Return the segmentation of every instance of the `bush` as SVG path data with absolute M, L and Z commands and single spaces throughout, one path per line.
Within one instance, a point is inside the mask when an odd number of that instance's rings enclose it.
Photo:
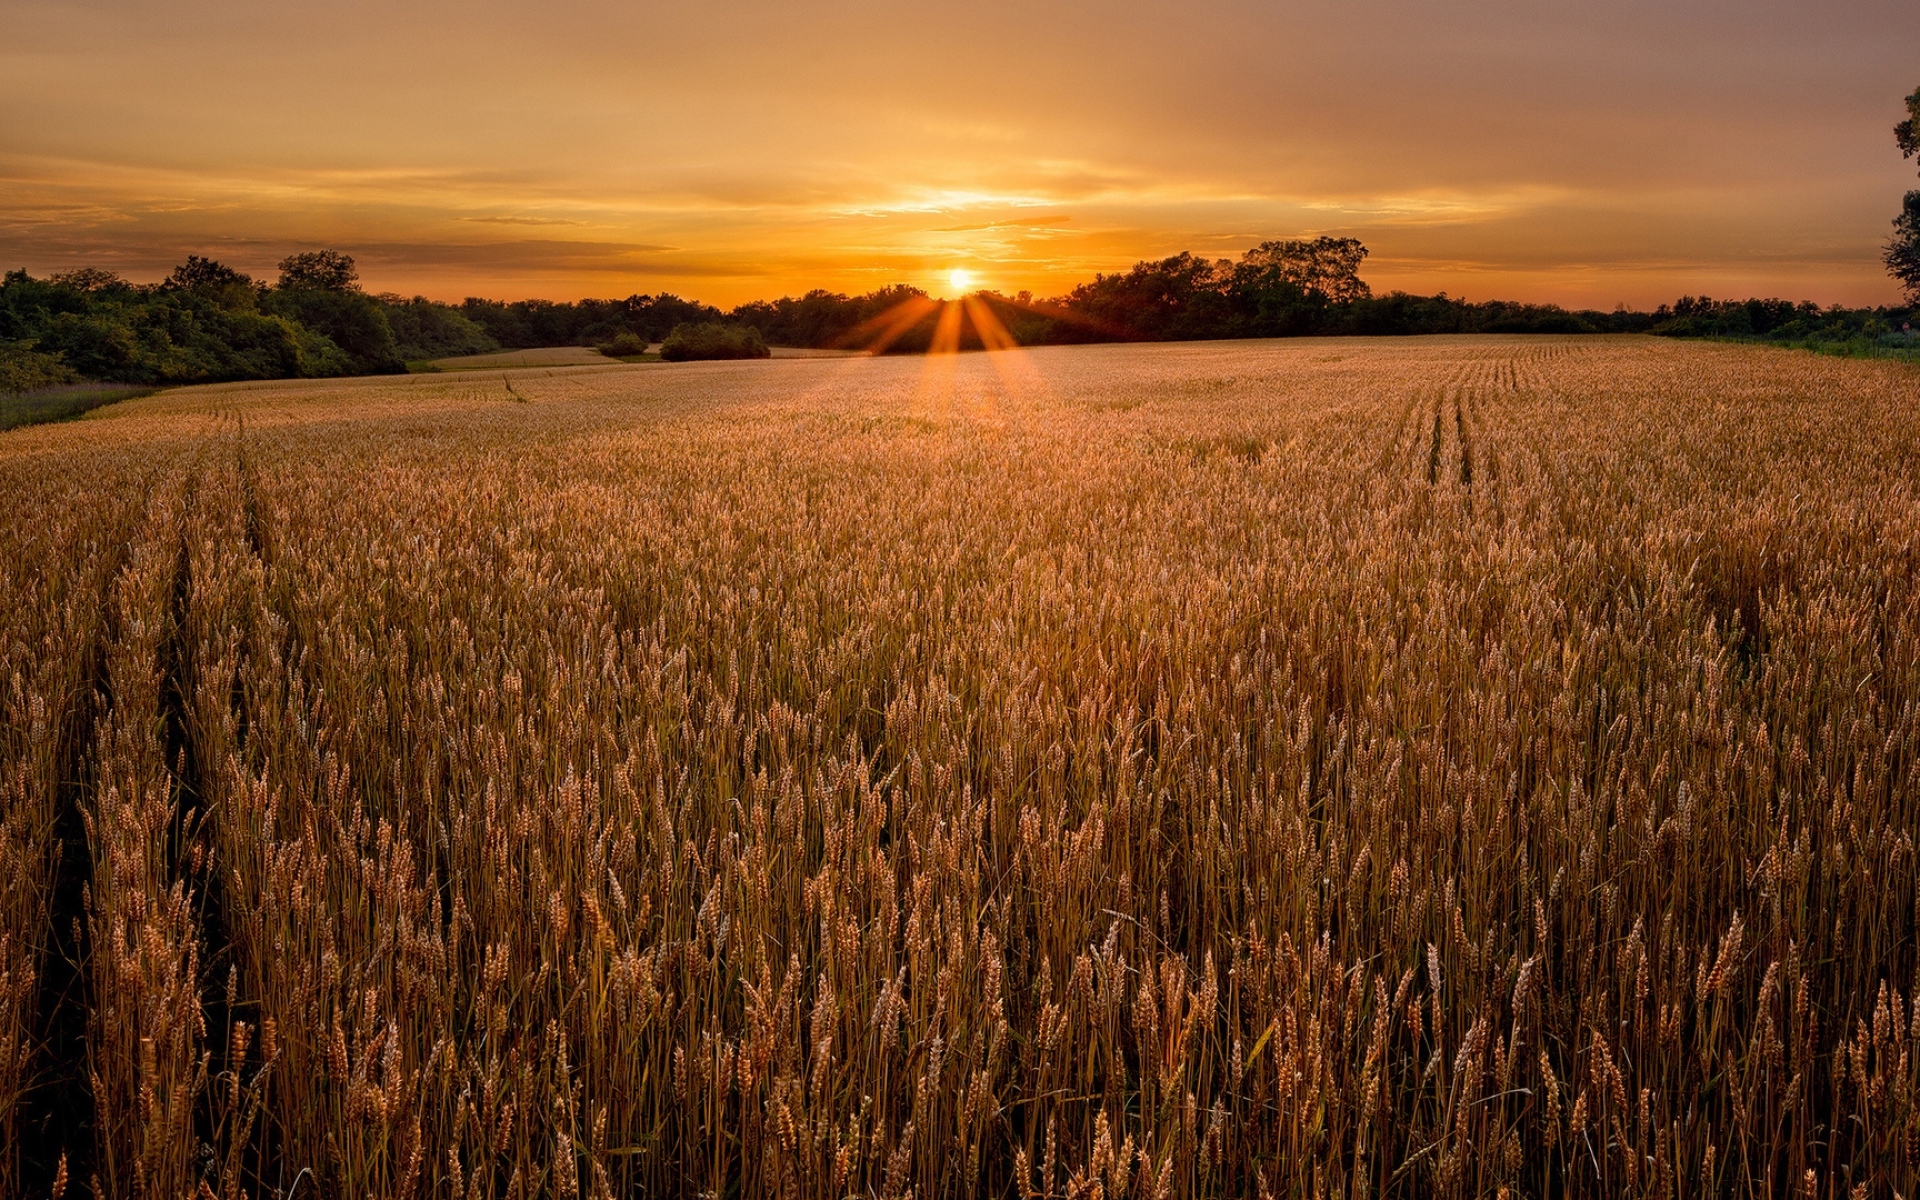
M 767 358 L 771 353 L 759 331 L 751 327 L 714 322 L 695 324 L 685 323 L 675 326 L 662 345 L 661 357 L 668 361 Z
M 79 376 L 56 355 L 37 352 L 23 347 L 0 344 L 0 395 L 20 393 L 74 382 Z
M 600 353 L 609 357 L 621 358 L 638 356 L 647 353 L 648 343 L 636 333 L 629 331 L 622 331 L 608 341 L 599 344 L 596 348 Z

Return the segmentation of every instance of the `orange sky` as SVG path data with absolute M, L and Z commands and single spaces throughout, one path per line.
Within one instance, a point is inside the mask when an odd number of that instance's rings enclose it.
M 356 255 L 367 287 L 442 297 L 611 296 L 666 290 L 722 304 L 822 287 L 855 292 L 902 280 L 940 292 L 956 266 L 993 288 L 1054 294 L 1095 273 L 1185 249 L 1226 257 L 1268 238 L 1331 233 L 1361 237 L 1374 251 L 1363 277 L 1384 288 L 1594 305 L 1650 305 L 1686 292 L 1775 294 L 1851 304 L 1895 301 L 1877 255 L 1912 173 L 1891 142 L 1903 95 L 1920 83 L 1920 30 L 1910 0 L 1620 0 L 1607 4 L 1490 2 L 1022 3 L 592 3 L 192 0 L 0 0 L 0 265 L 43 273 L 88 263 L 156 279 L 188 252 L 209 253 L 262 276 L 287 251 L 331 245 Z

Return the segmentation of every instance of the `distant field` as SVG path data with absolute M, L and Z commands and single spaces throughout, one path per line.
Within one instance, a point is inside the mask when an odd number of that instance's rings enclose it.
M 412 1196 L 1914 1196 L 1920 1189 L 1920 888 L 1920 372 L 1908 365 L 1649 339 L 1470 338 L 1094 347 L 943 357 L 596 367 L 183 389 L 0 439 L 0 708 L 0 1195 L 47 1195 L 64 1152 L 70 1195 L 189 1195 Z
M 590 347 L 553 347 L 498 352 L 487 354 L 451 357 L 434 360 L 430 365 L 442 371 L 585 365 L 614 365 L 618 360 L 608 358 Z
M 463 356 L 434 360 L 430 365 L 441 371 L 510 369 L 519 368 L 594 365 L 616 365 L 625 360 L 610 358 L 593 349 L 585 347 L 557 347 L 507 351 L 481 355 Z M 771 354 L 776 358 L 844 358 L 864 355 L 861 351 L 775 347 Z M 660 347 L 657 343 L 649 348 L 651 353 L 657 353 Z

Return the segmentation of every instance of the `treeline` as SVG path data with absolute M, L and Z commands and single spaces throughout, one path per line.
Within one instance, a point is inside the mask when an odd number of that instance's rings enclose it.
M 514 349 L 566 346 L 596 346 L 612 342 L 624 333 L 644 342 L 661 342 L 678 326 L 724 321 L 726 314 L 713 306 L 663 293 L 657 296 L 634 295 L 622 300 L 587 299 L 571 303 L 536 300 L 501 302 L 468 297 L 453 311 L 490 337 L 499 348 Z
M 1456 333 L 1563 333 L 1644 332 L 1654 324 L 1651 313 L 1572 311 L 1556 306 L 1393 293 L 1376 297 L 1357 272 L 1368 251 L 1354 238 L 1265 242 L 1237 260 L 1208 260 L 1188 253 L 1138 264 L 1127 272 L 1100 275 L 1060 298 L 1037 300 L 1030 294 L 979 293 L 974 301 L 1013 344 L 1028 345 L 1266 337 Z M 886 349 L 908 352 L 925 351 L 939 334 L 940 307 L 918 289 L 897 286 L 858 297 L 816 290 L 802 297 L 743 305 L 729 314 L 731 320 L 757 328 L 771 344 L 808 347 L 859 346 L 868 335 L 886 330 L 888 314 L 912 315 L 916 303 L 923 309 L 907 328 L 893 330 Z M 983 345 L 995 335 L 969 320 L 958 333 L 960 349 Z
M 1670 306 L 1662 305 L 1652 315 L 1651 332 L 1665 336 L 1710 338 L 1761 342 L 1848 353 L 1911 352 L 1915 347 L 1912 323 L 1920 317 L 1920 310 L 1909 307 L 1850 308 L 1776 299 L 1716 300 L 1704 297 L 1683 297 Z
M 88 380 L 153 385 L 239 380 L 399 373 L 424 360 L 521 348 L 605 344 L 621 337 L 644 344 L 663 340 L 678 326 L 696 327 L 726 319 L 718 308 L 668 295 L 563 303 L 535 300 L 506 303 L 470 297 L 458 306 L 424 299 L 364 293 L 351 255 L 328 250 L 293 255 L 279 263 L 279 277 L 271 285 L 211 259 L 192 255 L 159 284 L 138 284 L 101 269 L 85 268 L 37 280 L 21 269 L 0 276 L 0 393 L 16 393 Z
M 1138 264 L 1127 272 L 1102 275 L 1055 300 L 983 292 L 969 299 L 969 316 L 978 311 L 987 320 L 969 320 L 957 335 L 959 349 L 975 348 L 991 341 L 994 326 L 1014 345 L 1313 336 L 1397 336 L 1439 334 L 1586 334 L 1631 333 L 1748 340 L 1852 351 L 1910 347 L 1909 326 L 1920 310 L 1895 307 L 1853 308 L 1771 299 L 1725 301 L 1690 296 L 1649 311 L 1568 309 L 1558 305 L 1414 295 L 1399 290 L 1376 296 L 1357 273 L 1368 251 L 1356 240 L 1323 238 L 1310 241 L 1268 242 L 1237 260 L 1207 260 L 1189 253 Z M 884 350 L 922 352 L 937 339 L 942 307 L 916 288 L 894 287 L 859 297 L 814 290 L 803 297 L 743 305 L 728 318 L 758 329 L 770 344 L 803 347 L 860 346 L 885 333 Z M 889 333 L 888 314 L 899 315 Z
M 0 391 L 21 391 L 85 380 L 151 385 L 233 380 L 401 373 L 409 360 L 498 349 L 495 339 L 456 309 L 421 299 L 369 296 L 359 288 L 352 257 L 329 250 L 293 255 L 282 261 L 277 282 L 269 285 L 214 260 L 192 255 L 159 284 L 138 284 L 90 267 L 38 280 L 19 270 L 0 277 Z
M 1642 331 L 1647 325 L 1630 313 L 1572 312 L 1558 306 L 1495 301 L 1475 303 L 1445 295 L 1419 296 L 1397 291 L 1377 298 L 1357 272 L 1369 251 L 1355 239 L 1320 238 L 1309 241 L 1276 241 L 1257 246 L 1239 260 L 1206 260 L 1190 254 L 1138 264 L 1125 274 L 1101 275 L 1041 311 L 1054 310 L 1039 340 L 1068 342 L 1106 340 L 1181 340 L 1262 337 L 1471 333 L 1569 333 Z
M 726 344 L 729 353 L 760 354 L 764 345 L 905 352 L 994 346 L 1306 336 L 1496 333 L 1651 333 L 1671 336 L 1737 338 L 1855 351 L 1910 348 L 1912 310 L 1828 308 L 1779 300 L 1718 301 L 1690 296 L 1651 312 L 1571 310 L 1555 305 L 1374 292 L 1358 275 L 1368 250 L 1354 238 L 1263 242 L 1236 261 L 1182 254 L 1099 276 L 1054 299 L 980 292 L 953 306 L 903 284 L 856 296 L 825 291 L 740 305 L 729 312 L 669 294 L 571 302 L 466 300 L 458 305 L 363 292 L 351 256 L 328 250 L 291 255 L 271 285 L 208 258 L 192 256 L 158 284 L 138 284 L 90 267 L 38 280 L 19 270 L 0 277 L 0 395 L 89 381 L 157 385 L 230 380 L 398 373 L 424 360 L 510 349 L 580 345 L 631 356 L 681 330 L 680 345 Z

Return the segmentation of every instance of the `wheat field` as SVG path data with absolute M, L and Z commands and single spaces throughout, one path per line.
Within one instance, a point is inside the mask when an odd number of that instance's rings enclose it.
M 1920 1189 L 1920 966 L 1914 836 L 1920 822 L 1920 375 L 1905 365 L 1642 339 L 1480 338 L 1081 348 L 955 356 L 539 371 L 179 390 L 0 438 L 0 714 L 0 1195 L 168 1198 L 819 1197 L 1914 1196 Z

